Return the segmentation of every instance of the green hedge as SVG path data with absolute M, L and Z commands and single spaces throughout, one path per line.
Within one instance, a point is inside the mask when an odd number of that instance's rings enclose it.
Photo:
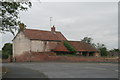
M 9 55 L 7 53 L 3 53 L 5 54 L 2 54 L 2 58 L 4 59 L 8 59 Z
M 12 43 L 5 43 L 2 49 L 2 58 L 4 59 L 6 59 L 10 56 L 14 54 L 11 52 L 13 52 L 12 49 L 13 51 L 12 47 Z
M 71 52 L 76 53 L 77 51 L 68 41 L 64 41 L 64 46 Z

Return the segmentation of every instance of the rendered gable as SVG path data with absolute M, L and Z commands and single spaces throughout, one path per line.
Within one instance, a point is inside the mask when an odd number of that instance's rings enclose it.
M 17 34 L 13 41 L 13 57 L 16 56 L 23 54 L 25 52 L 31 51 L 30 50 L 30 42 L 29 38 L 26 37 L 23 32 L 19 32 L 21 33 Z

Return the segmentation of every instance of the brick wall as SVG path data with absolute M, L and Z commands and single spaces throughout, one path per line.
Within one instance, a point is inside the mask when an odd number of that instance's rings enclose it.
M 76 57 L 62 56 L 51 56 L 47 54 L 49 53 L 39 53 L 34 52 L 30 53 L 24 53 L 23 55 L 17 56 L 16 57 L 16 62 L 23 62 L 38 61 L 51 61 L 55 62 L 59 61 L 66 62 L 85 62 L 83 61 L 90 62 L 118 62 L 118 59 L 114 58 L 110 58 L 96 57 L 78 57 L 80 56 Z
M 49 61 L 56 62 L 118 62 L 118 58 L 112 58 L 98 57 L 79 57 L 81 56 L 76 57 L 62 56 L 51 56 L 47 54 L 49 53 L 38 53 L 32 52 L 31 54 L 29 53 L 24 53 L 24 55 L 16 56 L 16 62 L 25 62 L 36 61 L 45 62 Z M 6 61 L 5 59 L 3 60 L 1 61 L 3 62 L 10 62 L 11 61 L 9 57 Z M 14 61 L 14 60 L 15 59 L 11 60 Z

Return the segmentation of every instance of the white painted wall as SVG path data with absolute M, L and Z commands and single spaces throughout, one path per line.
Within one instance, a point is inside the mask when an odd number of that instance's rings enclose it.
M 44 50 L 44 42 L 39 40 L 31 40 L 31 51 L 36 52 L 43 52 Z
M 16 56 L 18 56 L 24 53 L 25 52 L 29 52 L 30 50 L 30 40 L 22 33 L 24 32 L 20 32 L 19 35 L 18 33 L 16 37 L 13 41 L 13 57 Z
M 16 38 L 13 40 L 13 57 L 16 56 L 18 56 L 26 52 L 31 52 L 29 51 L 34 52 L 50 52 L 52 48 L 53 50 L 57 45 L 58 42 L 52 41 L 47 41 L 35 40 L 31 40 L 25 36 L 23 32 L 19 32 L 21 33 L 17 34 Z
M 50 52 L 52 48 L 53 50 L 57 45 L 58 42 L 52 41 L 47 41 L 35 40 L 31 40 L 31 51 L 36 52 Z

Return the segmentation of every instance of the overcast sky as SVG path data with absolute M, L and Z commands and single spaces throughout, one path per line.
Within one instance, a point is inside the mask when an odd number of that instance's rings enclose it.
M 50 17 L 52 17 L 52 25 L 55 25 L 57 31 L 61 31 L 68 40 L 72 40 L 79 41 L 83 38 L 86 37 L 91 37 L 95 40 L 92 41 L 95 43 L 102 43 L 104 44 L 109 48 L 107 49 L 118 48 L 118 7 L 117 2 L 41 2 L 43 3 L 37 2 L 33 2 L 33 4 L 32 8 L 27 11 L 29 12 L 21 12 L 20 15 L 21 20 L 27 25 L 27 28 L 45 30 L 50 30 Z M 12 34 L 8 33 L 9 34 L 4 34 L 2 38 L 3 43 L 10 42 L 13 39 Z M 1 48 L 3 44 L 0 46 Z

